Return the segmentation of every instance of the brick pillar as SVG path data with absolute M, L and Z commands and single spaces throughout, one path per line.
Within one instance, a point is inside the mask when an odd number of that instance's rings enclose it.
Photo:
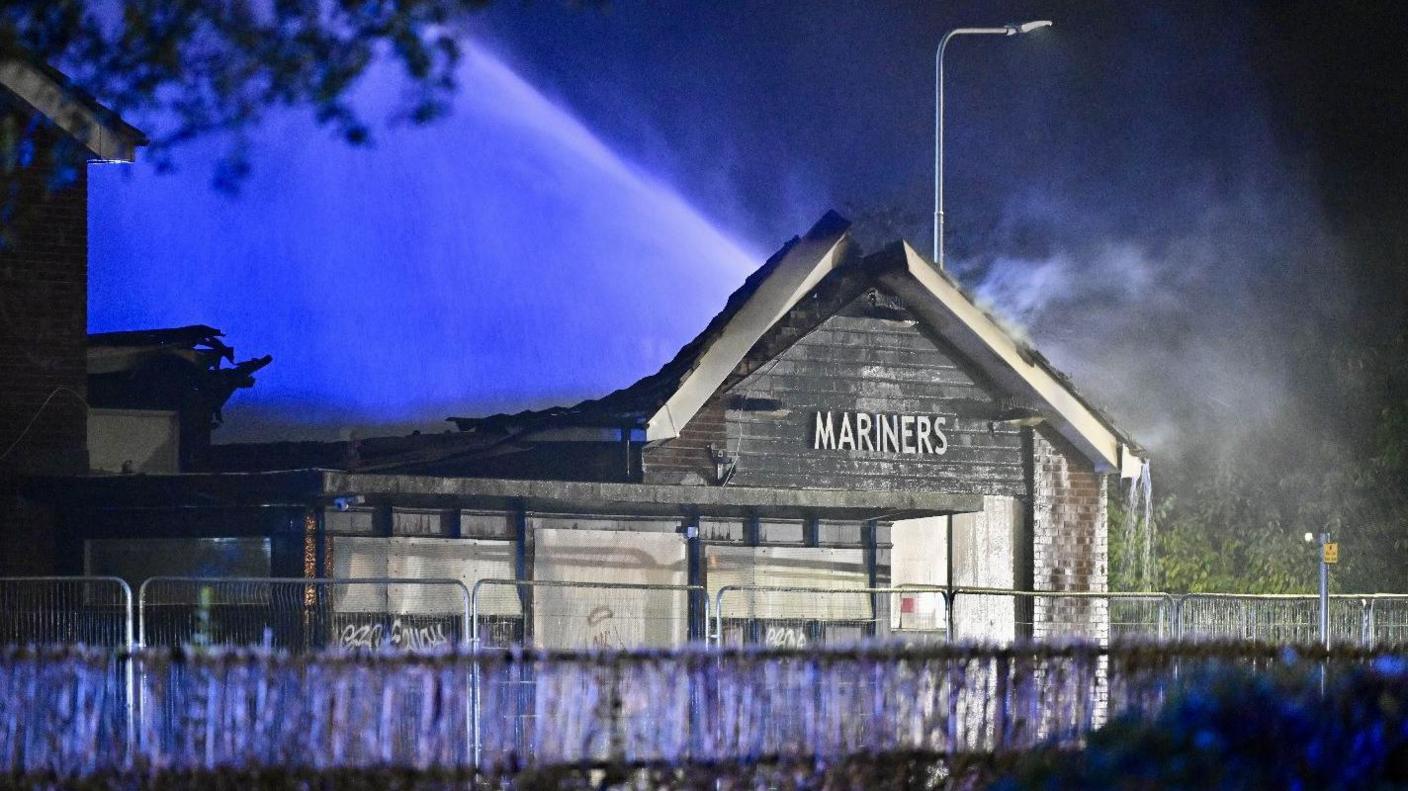
M 1097 473 L 1085 457 L 1052 432 L 1043 428 L 1033 431 L 1032 450 L 1033 585 L 1037 591 L 1106 591 L 1108 582 L 1108 556 L 1106 498 L 1108 476 Z M 1108 636 L 1108 609 L 1102 600 L 1038 600 L 1035 604 L 1035 636 L 1039 638 L 1076 631 L 1103 639 Z

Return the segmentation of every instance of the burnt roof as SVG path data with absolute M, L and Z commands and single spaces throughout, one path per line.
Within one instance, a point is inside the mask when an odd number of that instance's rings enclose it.
M 207 325 L 189 325 L 181 327 L 120 331 L 87 334 L 89 347 L 180 347 L 187 348 L 202 345 L 221 351 L 221 355 L 233 361 L 233 349 L 219 340 L 225 333 Z
M 721 335 L 737 313 L 772 274 L 781 260 L 804 238 L 814 238 L 846 231 L 851 223 L 835 211 L 829 211 L 803 236 L 790 239 L 730 295 L 723 308 L 704 329 L 657 372 L 600 398 L 586 400 L 572 406 L 499 414 L 483 417 L 448 417 L 461 431 L 496 430 L 520 430 L 539 427 L 581 425 L 637 428 L 669 398 L 698 364 L 702 355 Z
M 791 239 L 745 280 L 703 330 L 657 372 L 602 397 L 582 401 L 574 405 L 485 416 L 447 418 L 461 430 L 450 435 L 419 435 L 365 439 L 350 443 L 274 443 L 263 446 L 286 464 L 299 459 L 327 461 L 341 453 L 349 459 L 348 468 L 394 470 L 439 469 L 494 453 L 519 449 L 525 438 L 546 430 L 583 428 L 642 429 L 700 365 L 702 359 L 787 256 L 801 241 L 844 235 L 850 222 L 831 210 L 806 234 Z M 989 311 L 978 309 L 1012 343 L 1022 358 L 1051 377 L 1116 438 L 1143 458 L 1143 449 L 1113 423 L 1106 413 L 1075 389 L 1069 378 L 1029 344 L 1010 335 Z M 900 242 L 864 257 L 853 247 L 845 248 L 840 265 L 813 287 L 813 293 L 825 283 L 851 282 L 857 277 L 870 280 L 903 268 L 904 246 Z M 971 295 L 946 272 L 935 270 L 971 307 L 978 308 Z M 238 469 L 256 469 L 254 448 Z

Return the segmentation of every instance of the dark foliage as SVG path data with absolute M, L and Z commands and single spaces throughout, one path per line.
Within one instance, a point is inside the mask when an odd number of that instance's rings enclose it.
M 1083 751 L 1047 750 L 1027 755 L 993 787 L 1001 789 L 1035 788 L 1190 789 L 1223 788 L 1372 788 L 1408 786 L 1408 665 L 1400 659 L 1382 658 L 1367 666 L 1333 669 L 1323 677 L 1315 663 L 1300 662 L 1278 670 L 1257 672 L 1228 665 L 1197 672 L 1182 687 L 1182 691 L 1154 718 L 1120 717 L 1093 734 Z
M 95 97 L 117 115 L 142 127 L 150 140 L 143 157 L 169 169 L 174 145 L 216 132 L 229 136 L 228 150 L 212 167 L 217 187 L 235 190 L 251 168 L 246 156 L 248 135 L 274 107 L 302 107 L 349 144 L 367 144 L 372 138 L 371 126 L 351 105 L 352 89 L 377 58 L 397 62 L 405 76 L 406 96 L 391 121 L 421 124 L 442 117 L 456 88 L 455 69 L 461 54 L 457 40 L 462 20 L 489 0 L 399 0 L 395 2 L 292 1 L 124 0 L 107 4 L 80 0 L 17 0 L 0 6 L 0 61 L 23 60 L 59 72 L 77 101 Z M 0 228 L 9 232 L 24 204 L 16 193 L 20 169 L 44 166 L 53 190 L 72 185 L 86 155 L 79 140 L 43 149 L 45 161 L 36 161 L 36 141 L 49 132 L 45 121 L 8 95 L 0 104 Z

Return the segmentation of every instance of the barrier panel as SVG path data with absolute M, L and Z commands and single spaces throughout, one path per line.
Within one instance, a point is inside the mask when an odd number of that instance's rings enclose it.
M 471 591 L 471 643 L 477 651 L 528 647 L 605 650 L 679 647 L 706 636 L 710 604 L 703 587 L 620 583 L 487 579 L 476 582 Z M 554 690 L 538 677 L 532 664 L 508 664 L 499 672 L 484 677 L 476 670 L 472 681 L 476 721 L 472 724 L 474 752 L 478 756 L 483 733 L 493 733 L 529 749 L 542 720 L 556 717 Z M 477 703 L 481 697 L 500 702 L 487 710 Z
M 1178 680 L 1233 662 L 1261 671 L 1273 666 L 1296 667 L 1312 680 L 1326 669 L 1369 663 L 1394 652 L 1302 648 L 1301 659 L 1279 648 L 1259 645 L 1188 645 L 1117 647 L 1077 643 L 1060 646 L 865 646 L 787 650 L 679 648 L 671 651 L 587 652 L 504 651 L 423 653 L 322 652 L 314 654 L 218 647 L 195 651 L 144 648 L 133 655 L 147 700 L 138 725 L 141 738 L 128 745 L 113 728 L 116 701 L 100 693 L 113 651 L 84 648 L 0 649 L 0 773 L 21 787 L 27 778 L 72 781 L 104 772 L 154 785 L 180 786 L 203 778 L 210 787 L 240 787 L 240 774 L 276 769 L 283 782 L 348 778 L 405 782 L 419 777 L 440 788 L 464 779 L 566 782 L 605 777 L 625 785 L 632 772 L 659 771 L 667 778 L 735 780 L 768 777 L 768 784 L 797 784 L 793 770 L 820 775 L 864 755 L 880 766 L 919 757 L 935 770 L 964 758 L 1046 746 L 1075 749 L 1101 720 L 1096 690 L 1107 690 L 1110 715 L 1152 716 Z M 529 668 L 552 715 L 533 720 L 522 732 L 499 726 L 519 705 L 506 679 L 519 667 Z M 471 749 L 470 708 L 477 703 L 487 724 L 477 756 Z M 472 701 L 466 692 L 474 675 L 486 680 L 486 693 Z M 838 785 L 867 784 L 841 772 Z M 103 787 L 128 787 L 140 782 L 108 782 Z
M 130 586 L 118 577 L 50 577 L 0 577 L 0 645 L 79 645 L 107 649 L 106 659 L 96 653 L 93 662 L 101 667 L 90 688 L 86 686 L 70 705 L 91 705 L 91 696 L 97 695 L 111 704 L 103 708 L 107 720 L 95 725 L 90 735 L 98 749 L 112 749 L 132 736 L 135 713 L 135 681 L 131 665 L 120 652 L 133 644 L 133 601 Z M 0 702 L 10 695 L 25 695 L 23 688 L 0 692 Z
M 955 588 L 953 595 L 955 639 L 1003 642 L 1025 639 L 1065 639 L 1076 638 L 1101 642 L 1126 639 L 1161 640 L 1173 635 L 1174 597 L 1163 593 L 1033 591 L 981 588 Z
M 1368 613 L 1365 633 L 1366 645 L 1399 645 L 1408 643 L 1408 595 L 1379 594 L 1364 597 Z
M 701 587 L 492 579 L 476 583 L 474 593 L 456 579 L 151 578 L 141 586 L 136 608 L 126 582 L 112 577 L 0 578 L 0 644 L 82 644 L 116 648 L 134 644 L 265 645 L 303 651 L 332 646 L 419 649 L 472 641 L 483 647 L 531 646 L 549 648 L 664 648 L 703 638 L 724 645 L 795 647 L 851 642 L 876 637 L 923 644 L 952 638 L 996 642 L 1052 638 L 1185 640 L 1240 639 L 1304 644 L 1318 640 L 1319 601 L 1313 594 L 1277 595 L 1054 592 L 957 587 L 950 602 L 945 588 L 918 586 L 887 588 L 824 588 L 725 586 L 710 600 Z M 1368 646 L 1408 643 L 1408 594 L 1332 595 L 1330 618 L 1332 640 Z
M 482 648 L 501 648 L 516 645 L 555 649 L 613 649 L 666 648 L 689 643 L 692 633 L 702 639 L 710 605 L 701 586 L 619 583 L 483 579 L 475 583 L 470 596 L 473 644 Z M 691 624 L 691 599 L 695 604 L 694 615 L 698 622 Z
M 1175 637 L 1180 640 L 1232 639 L 1280 643 L 1313 643 L 1319 639 L 1319 601 L 1316 595 L 1285 594 L 1242 595 L 1238 594 L 1186 594 L 1177 600 L 1177 631 Z M 1365 597 L 1353 595 L 1332 595 L 1329 600 L 1330 641 L 1370 645 L 1375 638 L 1368 628 L 1369 610 Z
M 132 591 L 124 580 L 114 577 L 0 577 L 0 644 L 78 644 L 117 648 L 131 645 L 133 637 Z
M 890 588 L 836 588 L 769 586 L 722 586 L 715 596 L 713 638 L 718 645 L 761 645 L 772 648 L 799 648 L 827 644 L 843 644 L 871 638 L 903 640 L 910 643 L 940 642 L 946 639 L 948 606 L 945 589 L 935 587 L 905 586 Z
M 276 647 L 297 652 L 324 648 L 432 650 L 470 641 L 469 590 L 457 579 L 391 579 L 219 578 L 153 577 L 142 583 L 138 597 L 138 643 L 143 646 L 210 645 Z

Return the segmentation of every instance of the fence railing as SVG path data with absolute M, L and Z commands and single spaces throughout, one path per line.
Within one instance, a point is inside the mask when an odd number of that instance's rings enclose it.
M 955 588 L 952 601 L 955 637 L 1004 642 L 1023 639 L 1080 639 L 1101 642 L 1126 639 L 1162 640 L 1174 637 L 1175 597 L 1162 593 L 1055 592 L 981 588 Z
M 1408 643 L 1408 595 L 1377 594 L 1364 597 L 1367 603 L 1368 615 L 1368 624 L 1363 645 L 1392 645 Z
M 1313 642 L 1319 638 L 1319 597 L 1312 595 L 1277 595 L 1189 594 L 1179 598 L 1176 605 L 1177 636 L 1186 640 L 1211 639 L 1239 639 L 1272 642 Z M 1369 610 L 1363 597 L 1336 595 L 1329 597 L 1329 625 L 1331 641 L 1364 644 L 1369 636 Z
M 117 749 L 109 740 L 125 741 L 132 734 L 136 682 L 131 664 L 118 653 L 134 645 L 134 615 L 132 590 L 124 580 L 114 577 L 69 577 L 42 576 L 0 578 L 0 645 L 79 645 L 107 650 L 108 658 L 102 664 L 102 672 L 91 677 L 85 694 L 103 699 L 103 716 L 110 718 L 94 725 L 93 737 L 95 749 Z M 0 691 L 0 701 L 25 693 L 23 687 Z M 72 700 L 72 705 L 83 705 L 85 697 Z
M 119 730 L 121 701 L 101 694 L 115 653 L 90 648 L 0 649 L 0 773 L 11 777 L 70 778 L 115 771 L 193 773 L 248 772 L 277 766 L 283 778 L 341 770 L 439 771 L 439 783 L 470 775 L 497 777 L 556 770 L 596 773 L 652 766 L 722 768 L 726 777 L 747 777 L 751 766 L 803 766 L 813 773 L 852 756 L 917 756 L 947 761 L 1049 745 L 1074 748 L 1107 714 L 1146 716 L 1158 711 L 1178 678 L 1231 661 L 1259 668 L 1284 665 L 1315 674 L 1368 662 L 1387 654 L 1358 649 L 1308 648 L 1300 658 L 1261 644 L 1109 647 L 1087 642 L 1057 646 L 1028 643 L 1016 646 L 882 645 L 785 650 L 683 648 L 632 652 L 454 651 L 439 654 L 348 652 L 301 654 L 260 649 L 140 650 L 132 654 L 145 700 L 132 741 Z M 507 680 L 525 666 L 536 680 L 529 703 L 545 715 L 508 728 L 525 699 Z M 483 734 L 472 734 L 474 707 L 482 710 Z M 483 679 L 484 695 L 467 696 L 473 678 Z
M 418 649 L 461 643 L 496 648 L 519 645 L 543 648 L 662 648 L 705 640 L 721 645 L 801 647 L 876 638 L 913 644 L 952 640 L 979 640 L 1002 643 L 1024 639 L 1251 640 L 1300 644 L 1318 639 L 1319 602 L 1314 595 L 1269 595 L 1058 592 L 961 587 L 824 588 L 725 586 L 710 598 L 702 588 L 687 586 L 485 579 L 470 588 L 457 579 L 150 578 L 141 585 L 136 601 L 124 580 L 108 577 L 0 578 L 0 644 L 80 644 L 111 647 L 178 644 L 268 646 L 304 651 L 331 646 Z M 1332 641 L 1366 646 L 1408 643 L 1408 595 L 1331 595 L 1329 621 Z
M 78 644 L 107 647 L 124 647 L 133 644 L 133 601 L 131 589 L 124 580 L 114 577 L 50 577 L 0 577 L 0 644 Z
M 849 643 L 870 638 L 901 639 L 910 643 L 937 642 L 947 639 L 948 599 L 944 588 L 913 586 L 886 588 L 838 588 L 759 586 L 723 586 L 716 592 L 714 607 L 713 640 L 719 645 L 760 645 L 776 648 L 804 648 L 812 645 Z
M 469 590 L 461 580 L 451 579 L 346 578 L 342 579 L 152 577 L 141 584 L 138 596 L 138 645 L 211 645 L 264 646 L 300 651 L 329 647 L 414 650 L 433 649 L 468 643 L 471 631 Z
M 622 583 L 482 579 L 475 583 L 470 594 L 471 644 L 484 648 L 501 648 L 518 645 L 552 649 L 613 649 L 668 648 L 704 638 L 708 620 L 709 603 L 703 587 L 695 586 Z

